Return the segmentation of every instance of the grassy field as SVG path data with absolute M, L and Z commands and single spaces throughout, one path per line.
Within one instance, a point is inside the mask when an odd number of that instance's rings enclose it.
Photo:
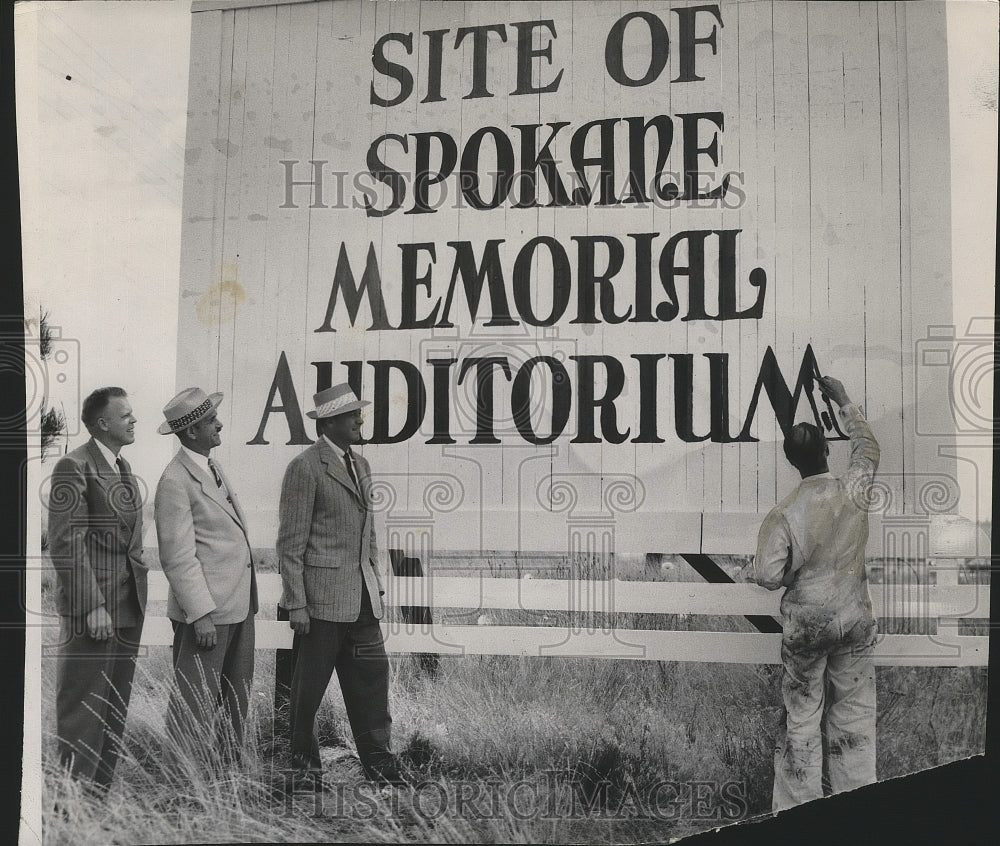
M 772 738 L 780 720 L 779 667 L 494 656 L 443 658 L 435 675 L 422 670 L 415 656 L 390 656 L 394 743 L 415 787 L 409 792 L 378 791 L 362 784 L 338 687 L 332 683 L 319 718 L 327 771 L 336 784 L 320 796 L 291 793 L 285 771 L 287 749 L 272 699 L 274 656 L 259 652 L 252 702 L 251 739 L 240 767 L 222 766 L 210 750 L 203 760 L 189 760 L 170 749 L 162 726 L 171 677 L 168 648 L 153 648 L 140 661 L 122 759 L 110 796 L 101 804 L 84 795 L 54 767 L 54 660 L 43 661 L 43 711 L 45 775 L 44 831 L 46 844 L 338 841 L 617 843 L 656 842 L 767 813 L 770 801 Z M 878 778 L 890 778 L 982 752 L 985 740 L 986 668 L 902 668 L 878 668 Z M 550 578 L 607 574 L 608 564 L 500 555 L 475 561 L 452 558 L 433 561 L 436 570 L 479 571 L 504 578 L 536 573 Z M 751 630 L 741 618 L 617 614 L 611 623 L 622 627 Z M 678 558 L 618 560 L 615 577 L 654 580 L 692 578 Z M 491 611 L 493 624 L 565 625 L 565 615 Z M 437 615 L 440 622 L 468 623 L 474 608 Z M 723 566 L 735 574 L 746 560 L 730 559 Z

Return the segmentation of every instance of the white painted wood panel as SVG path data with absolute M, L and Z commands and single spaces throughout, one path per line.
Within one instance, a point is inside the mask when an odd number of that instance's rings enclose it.
M 695 47 L 700 82 L 680 82 L 678 13 L 670 4 L 324 2 L 201 8 L 194 16 L 182 255 L 178 385 L 225 391 L 222 458 L 249 514 L 255 545 L 273 544 L 280 476 L 297 451 L 281 411 L 271 415 L 260 444 L 253 444 L 282 355 L 287 363 L 300 413 L 310 408 L 321 367 L 343 382 L 349 361 L 362 362 L 363 394 L 375 401 L 365 431 L 383 414 L 393 434 L 417 405 L 397 371 L 384 397 L 376 396 L 371 362 L 395 360 L 417 367 L 428 399 L 418 431 L 401 442 L 363 448 L 394 503 L 379 519 L 389 535 L 423 514 L 434 548 L 514 548 L 535 538 L 616 546 L 629 535 L 679 537 L 669 515 L 705 514 L 701 550 L 752 550 L 760 518 L 797 480 L 781 454 L 781 430 L 763 391 L 748 443 L 683 442 L 675 425 L 679 357 L 693 355 L 692 431 L 698 438 L 709 431 L 709 355 L 727 355 L 729 432 L 742 430 L 766 350 L 771 349 L 791 390 L 808 344 L 824 372 L 840 376 L 866 410 L 881 445 L 885 514 L 929 515 L 923 488 L 954 476 L 954 462 L 935 457 L 948 433 L 920 434 L 917 416 L 917 397 L 914 349 L 930 327 L 950 320 L 950 236 L 947 197 L 947 95 L 943 13 L 933 4 L 720 3 L 717 49 Z M 668 114 L 673 120 L 675 145 L 664 169 L 681 170 L 681 114 L 722 112 L 717 169 L 700 156 L 709 181 L 737 173 L 743 201 L 703 208 L 690 201 L 550 208 L 545 187 L 538 208 L 518 208 L 510 200 L 489 211 L 455 203 L 457 178 L 446 180 L 447 201 L 431 214 L 411 214 L 416 133 L 448 133 L 459 156 L 475 132 L 496 126 L 519 157 L 519 125 L 538 123 L 541 144 L 553 122 L 569 121 L 551 146 L 563 179 L 569 176 L 570 133 L 591 120 Z M 433 244 L 435 255 L 418 250 L 418 271 L 430 280 L 414 290 L 418 317 L 443 304 L 456 252 L 447 243 L 468 240 L 478 261 L 491 239 L 503 239 L 499 253 L 510 308 L 514 260 L 525 243 L 540 236 L 556 239 L 570 262 L 574 285 L 565 317 L 552 327 L 485 327 L 486 291 L 473 324 L 459 283 L 448 327 L 374 331 L 367 301 L 352 325 L 341 293 L 329 332 L 321 332 L 338 263 L 344 253 L 359 284 L 370 251 L 377 261 L 389 324 L 401 322 L 402 244 Z M 575 276 L 586 237 L 612 236 L 624 246 L 623 265 L 613 282 L 615 310 L 636 309 L 636 233 L 653 233 L 652 306 L 665 300 L 657 272 L 660 249 L 675 232 L 738 230 L 736 273 L 739 309 L 756 300 L 747 276 L 758 266 L 768 275 L 761 319 L 683 321 L 690 299 L 686 277 L 677 277 L 679 316 L 671 321 L 574 324 L 579 295 Z M 475 371 L 456 384 L 462 361 L 474 355 L 506 355 L 515 372 L 529 357 L 553 356 L 566 365 L 573 397 L 566 429 L 552 445 L 528 445 L 513 426 L 509 380 L 495 377 L 497 444 L 475 444 Z M 659 78 L 645 86 L 619 86 L 605 69 L 605 44 L 614 23 L 631 12 L 653 13 L 670 35 L 668 64 Z M 611 356 L 623 369 L 626 385 L 615 401 L 617 427 L 629 436 L 620 444 L 603 434 L 599 409 L 593 415 L 600 443 L 576 443 L 581 380 L 572 356 Z M 376 151 L 409 182 L 404 207 L 381 218 L 356 205 L 371 191 L 369 147 L 386 133 L 407 137 L 408 151 L 390 139 Z M 559 92 L 517 96 L 517 34 L 513 22 L 550 19 L 557 35 L 537 29 L 534 45 L 551 44 L 552 63 L 535 59 L 534 78 L 549 82 L 562 70 Z M 391 32 L 413 37 L 410 53 L 397 41 L 385 51 L 416 80 L 413 96 L 391 108 L 371 104 L 370 89 L 391 98 L 399 84 L 372 71 L 375 40 Z M 663 355 L 656 368 L 658 443 L 636 443 L 641 402 L 636 355 Z M 454 444 L 432 444 L 434 392 L 429 357 L 455 356 L 447 387 Z M 506 41 L 488 36 L 485 83 L 492 96 L 468 98 L 474 82 L 472 35 L 455 49 L 459 26 L 503 25 Z M 637 76 L 649 60 L 647 24 L 636 18 L 626 28 L 627 72 Z M 537 253 L 531 303 L 542 314 L 553 302 L 548 257 Z M 448 30 L 441 42 L 441 102 L 427 99 L 433 30 Z M 531 420 L 545 434 L 552 411 L 548 383 L 538 379 Z M 627 127 L 615 126 L 616 193 L 623 193 L 628 156 Z M 707 313 L 718 310 L 717 256 L 708 240 Z M 308 182 L 321 161 L 323 203 L 308 185 L 295 186 L 286 209 L 286 161 L 295 179 Z M 831 445 L 834 472 L 847 463 L 847 444 Z M 605 368 L 598 363 L 593 380 L 598 399 L 606 388 Z M 439 166 L 443 148 L 438 137 L 430 142 L 432 168 Z M 702 11 L 695 30 L 706 36 L 715 18 Z M 437 483 L 450 491 L 446 506 L 428 493 Z M 605 268 L 608 249 L 598 244 L 594 266 Z M 795 419 L 813 419 L 804 399 Z M 595 155 L 596 128 L 585 149 Z M 510 521 L 484 517 L 510 511 Z M 699 144 L 712 137 L 703 123 Z

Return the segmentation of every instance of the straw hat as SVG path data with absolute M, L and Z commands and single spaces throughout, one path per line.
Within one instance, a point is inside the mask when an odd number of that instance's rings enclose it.
M 193 387 L 182 391 L 169 401 L 162 411 L 166 419 L 159 427 L 157 431 L 161 434 L 172 434 L 185 429 L 199 421 L 219 405 L 223 398 L 223 393 L 217 392 L 207 395 L 201 388 Z
M 369 401 L 359 400 L 348 383 L 341 383 L 315 394 L 313 398 L 315 409 L 305 413 L 309 418 L 320 419 L 332 417 L 354 411 L 370 404 Z

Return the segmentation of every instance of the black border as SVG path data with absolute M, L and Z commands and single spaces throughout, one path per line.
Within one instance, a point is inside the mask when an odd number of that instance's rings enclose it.
M 0 418 L 3 422 L 0 432 L 0 533 L 0 629 L 2 633 L 0 677 L 3 681 L 3 716 L 0 720 L 0 758 L 3 787 L 0 791 L 0 842 L 16 843 L 20 814 L 24 713 L 25 596 L 23 584 L 25 517 L 21 502 L 26 480 L 26 443 L 24 437 L 24 374 L 7 363 L 23 350 L 24 308 L 16 126 L 14 110 L 14 3 L 10 0 L 0 0 L 0 182 L 0 203 L 4 204 L 0 224 L 0 339 L 4 347 L 4 364 L 0 369 Z

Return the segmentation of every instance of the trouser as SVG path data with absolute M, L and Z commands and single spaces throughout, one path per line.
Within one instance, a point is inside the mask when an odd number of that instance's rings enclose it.
M 56 714 L 59 758 L 62 765 L 68 767 L 73 777 L 91 783 L 103 793 L 110 785 L 118 758 L 130 699 L 142 624 L 116 629 L 112 638 L 105 641 L 94 640 L 84 631 L 75 631 L 82 623 L 77 619 L 64 616 L 61 620 L 61 640 L 57 660 L 57 693 Z
M 786 731 L 776 744 L 774 787 L 772 805 L 775 812 L 822 796 L 823 757 L 822 724 L 825 712 L 828 753 L 827 768 L 832 793 L 850 790 L 876 781 L 876 696 L 871 622 L 858 623 L 826 651 L 798 643 L 799 649 L 791 648 L 785 638 L 782 644 L 783 677 L 782 693 L 786 715 Z
M 359 618 L 353 622 L 332 622 L 312 618 L 308 635 L 296 635 L 296 656 L 291 689 L 290 712 L 291 751 L 294 766 L 314 770 L 322 769 L 318 741 L 315 730 L 316 715 L 334 670 L 336 669 L 359 758 L 368 776 L 392 764 L 390 745 L 391 720 L 388 703 L 388 661 L 378 620 L 374 616 L 368 592 L 364 587 Z
M 193 752 L 192 742 L 215 744 L 222 756 L 238 755 L 243 744 L 244 730 L 253 678 L 255 651 L 254 615 L 251 610 L 245 620 L 239 623 L 216 625 L 217 642 L 213 650 L 198 648 L 194 625 L 174 621 L 173 659 L 175 682 L 168 707 L 167 722 L 168 735 L 183 750 Z M 232 733 L 228 741 L 223 738 L 231 728 Z

